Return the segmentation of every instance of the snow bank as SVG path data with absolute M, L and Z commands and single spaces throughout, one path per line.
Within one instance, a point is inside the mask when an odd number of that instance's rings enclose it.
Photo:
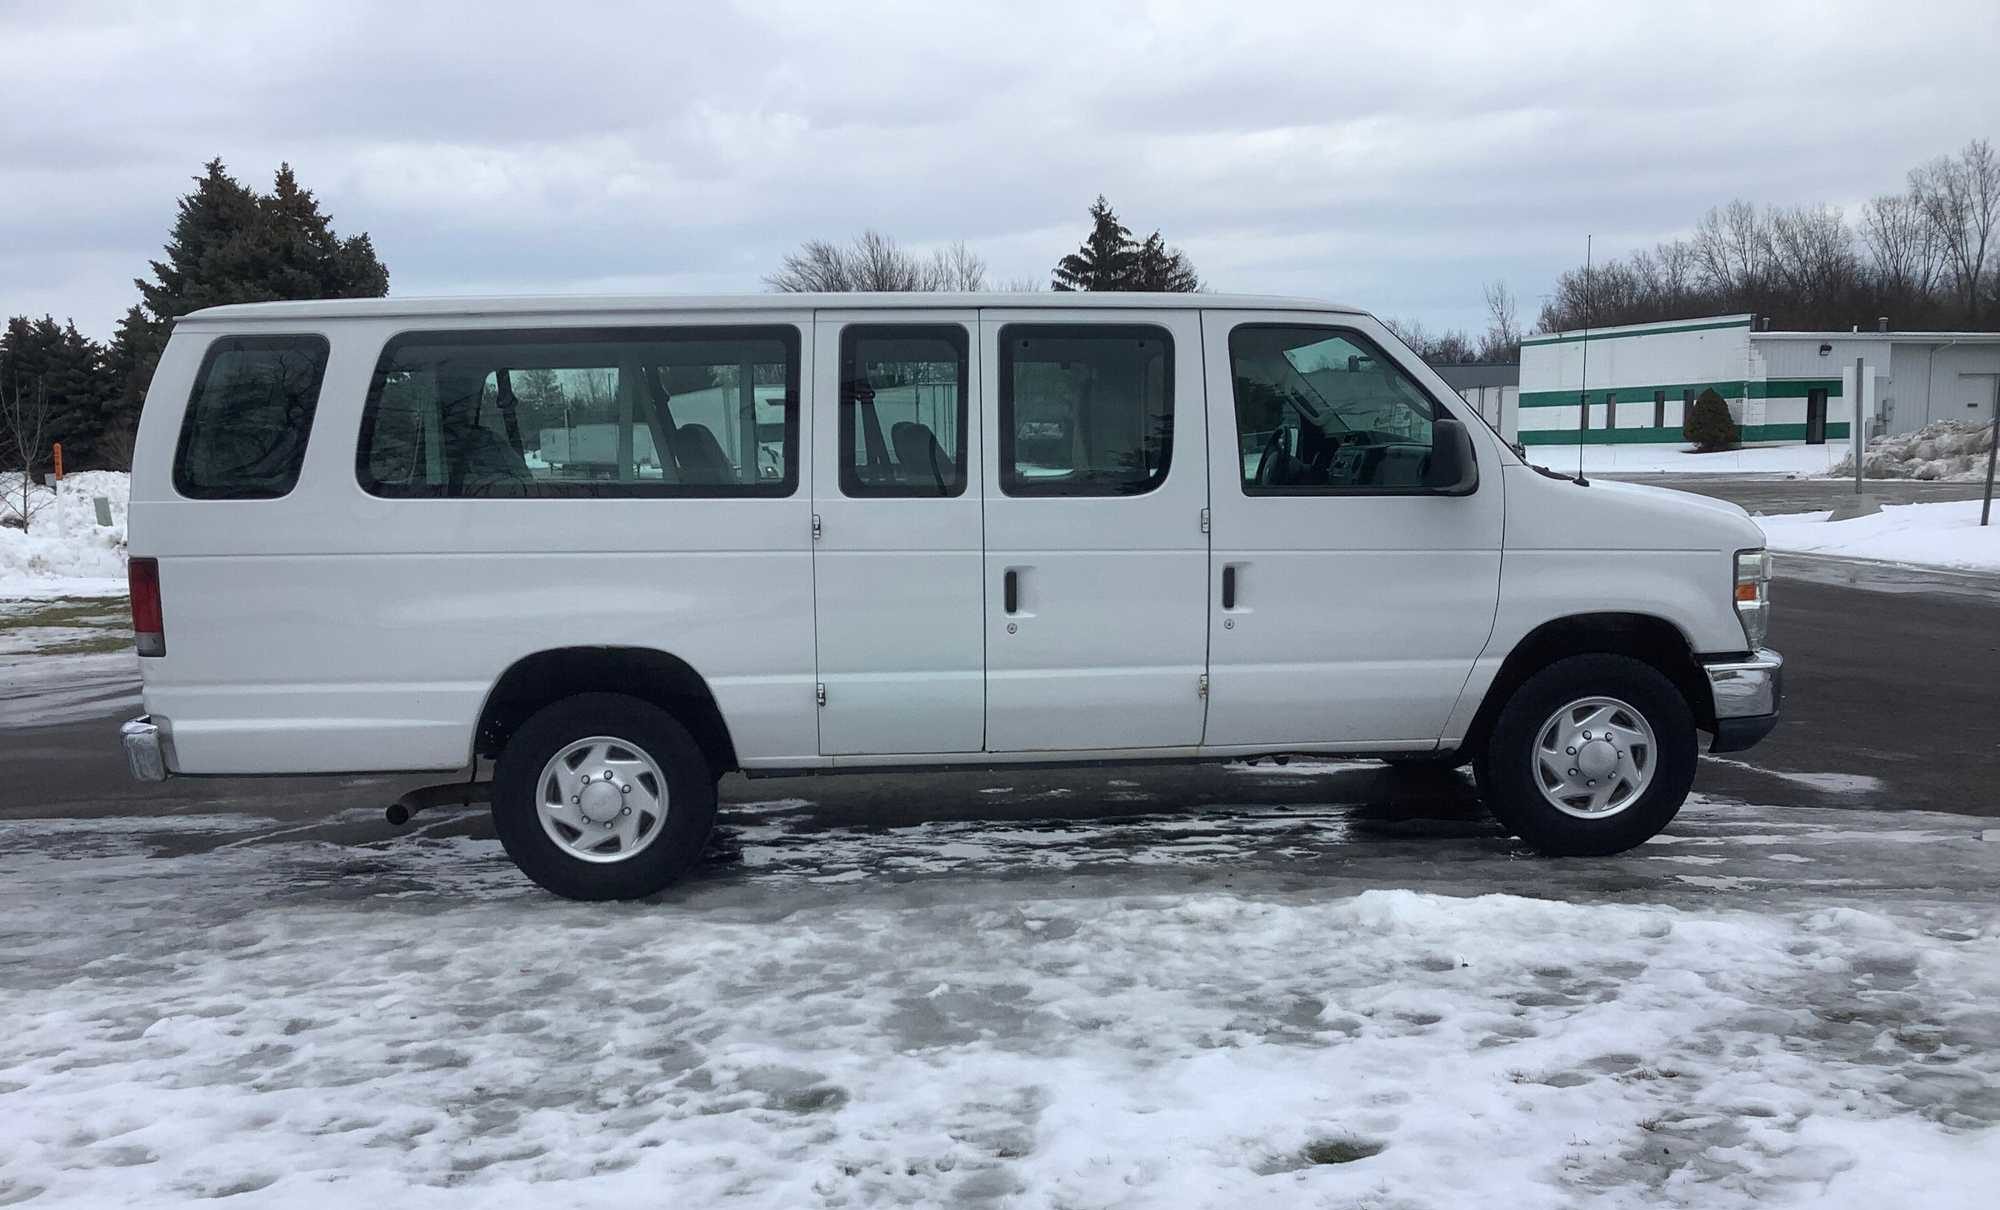
M 1944 420 L 1904 435 L 1872 439 L 1862 461 L 1864 478 L 1887 478 L 1953 482 L 1984 481 L 1988 452 L 1992 446 L 1992 426 Z M 1854 469 L 1851 451 L 1839 462 L 1835 473 L 1851 475 Z
M 56 497 L 47 487 L 31 487 L 27 508 L 32 520 L 28 532 L 0 524 L 0 596 L 105 595 L 125 592 L 126 526 L 130 488 L 129 472 L 89 471 L 65 477 L 60 496 L 62 536 L 58 536 Z M 0 474 L 0 520 L 20 517 L 22 504 L 19 473 Z M 109 500 L 113 524 L 108 527 L 97 526 L 93 500 L 100 495 Z
M 1756 517 L 1772 550 L 1820 554 L 1950 568 L 2000 571 L 2000 504 L 1995 507 L 1995 525 L 1979 527 L 1981 500 L 1969 500 L 1885 506 L 1881 513 L 1835 522 L 1827 520 L 1829 511 Z
M 1780 474 L 1818 476 L 1828 473 L 1837 448 L 1827 445 L 1815 446 L 1800 444 L 1755 445 L 1717 453 L 1697 453 L 1683 443 L 1663 444 L 1585 445 L 1582 465 L 1587 473 Z M 1571 474 L 1578 468 L 1576 445 L 1536 445 L 1527 447 L 1528 462 Z

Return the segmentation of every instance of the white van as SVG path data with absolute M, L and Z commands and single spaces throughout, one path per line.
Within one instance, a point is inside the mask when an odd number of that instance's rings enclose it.
M 612 299 L 357 300 L 222 306 L 180 319 L 154 378 L 137 443 L 130 521 L 133 606 L 147 713 L 123 732 L 135 776 L 461 771 L 490 759 L 492 816 L 509 854 L 540 885 L 571 898 L 631 898 L 660 890 L 695 862 L 710 831 L 720 774 L 1328 754 L 1470 762 L 1495 817 L 1548 854 L 1613 854 L 1650 838 L 1672 819 L 1692 783 L 1701 731 L 1715 752 L 1748 747 L 1775 725 L 1782 661 L 1765 649 L 1768 565 L 1759 528 L 1737 507 L 1680 493 L 1570 478 L 1529 467 L 1380 322 L 1326 302 L 1203 295 L 991 294 Z

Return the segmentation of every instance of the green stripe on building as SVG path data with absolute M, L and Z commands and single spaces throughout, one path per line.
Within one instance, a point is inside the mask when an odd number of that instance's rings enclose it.
M 1615 386 L 1590 390 L 1587 394 L 1591 405 L 1605 405 L 1615 396 L 1619 404 L 1655 403 L 1655 393 L 1664 392 L 1668 403 L 1679 403 L 1713 389 L 1726 400 L 1806 398 L 1811 390 L 1827 390 L 1830 399 L 1842 396 L 1841 379 L 1780 379 L 1776 380 L 1739 380 Z M 1518 398 L 1520 408 L 1578 406 L 1586 392 L 1564 390 L 1524 392 Z
M 1521 342 L 1524 347 L 1590 341 L 1610 340 L 1618 338 L 1725 329 L 1749 329 L 1752 319 L 1745 317 L 1718 322 L 1702 322 L 1630 328 L 1612 331 L 1566 334 L 1527 338 Z
M 1825 390 L 1831 399 L 1842 396 L 1842 381 L 1837 378 L 1813 378 L 1809 379 L 1780 379 L 1748 382 L 1749 398 L 1777 399 L 1782 398 L 1806 398 L 1812 390 Z
M 1687 443 L 1680 427 L 1639 427 L 1612 429 L 1593 428 L 1582 433 L 1583 443 L 1593 445 L 1628 444 Z M 1742 429 L 1741 440 L 1747 443 L 1774 441 L 1805 441 L 1808 426 L 1801 424 L 1748 425 Z M 1579 431 L 1575 428 L 1522 430 L 1517 437 L 1523 445 L 1578 444 Z M 1847 439 L 1850 426 L 1844 422 L 1826 424 L 1826 438 L 1829 443 Z

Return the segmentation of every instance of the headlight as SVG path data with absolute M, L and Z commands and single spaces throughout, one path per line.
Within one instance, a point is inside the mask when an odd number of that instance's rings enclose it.
M 1737 551 L 1734 563 L 1734 602 L 1749 649 L 1754 651 L 1762 646 L 1768 634 L 1769 614 L 1769 584 L 1771 568 L 1770 554 L 1765 550 Z

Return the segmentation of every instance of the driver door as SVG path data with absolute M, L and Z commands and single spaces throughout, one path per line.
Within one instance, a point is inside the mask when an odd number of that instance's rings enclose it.
M 1428 374 L 1387 352 L 1397 344 L 1370 318 L 1348 315 L 1208 311 L 1202 320 L 1211 433 L 1211 582 L 1221 589 L 1210 619 L 1210 692 L 1205 743 L 1212 745 L 1330 744 L 1417 749 L 1433 746 L 1492 628 L 1498 595 L 1503 514 L 1498 466 L 1487 466 L 1475 493 L 1454 498 L 1422 487 L 1435 416 L 1449 408 L 1423 381 Z

